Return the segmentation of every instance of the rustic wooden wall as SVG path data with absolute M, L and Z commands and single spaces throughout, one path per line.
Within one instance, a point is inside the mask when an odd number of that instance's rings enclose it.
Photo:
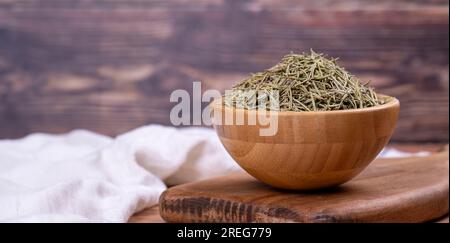
M 341 64 L 365 80 L 372 80 L 378 91 L 398 97 L 402 104 L 400 122 L 394 139 L 401 142 L 448 141 L 449 89 L 449 28 L 447 0 L 407 1 L 379 1 L 249 0 L 155 1 L 133 0 L 33 0 L 0 0 L 0 138 L 18 137 L 31 132 L 63 132 L 76 128 L 84 128 L 111 135 L 117 134 L 147 123 L 169 123 L 169 110 L 174 105 L 169 102 L 170 91 L 178 88 L 191 89 L 192 81 L 201 80 L 204 88 L 225 89 L 249 73 L 268 67 L 277 62 L 282 55 L 291 51 L 300 52 L 310 48 L 341 58 Z

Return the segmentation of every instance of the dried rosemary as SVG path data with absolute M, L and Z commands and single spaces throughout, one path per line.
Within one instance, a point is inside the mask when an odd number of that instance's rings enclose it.
M 333 58 L 327 58 L 325 55 L 316 53 L 312 49 L 310 53 L 296 54 L 291 53 L 283 57 L 281 62 L 267 70 L 253 74 L 248 78 L 236 84 L 231 91 L 226 95 L 225 104 L 231 107 L 238 107 L 248 109 L 256 109 L 262 105 L 268 109 L 272 110 L 291 111 L 323 111 L 353 109 L 370 107 L 382 104 L 383 100 L 378 98 L 377 94 L 366 84 L 361 84 L 358 79 L 336 63 L 337 59 Z M 262 103 L 269 101 L 274 91 L 278 94 L 278 101 L 277 108 Z

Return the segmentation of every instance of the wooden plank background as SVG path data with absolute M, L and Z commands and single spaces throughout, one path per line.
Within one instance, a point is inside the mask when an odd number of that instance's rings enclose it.
M 397 1 L 380 1 L 248 0 L 155 1 L 133 0 L 33 0 L 0 0 L 0 138 L 16 138 L 31 132 L 64 132 L 76 128 L 84 128 L 110 135 L 115 135 L 141 125 L 152 123 L 169 124 L 169 111 L 174 104 L 169 102 L 169 95 L 176 88 L 191 90 L 193 81 L 201 80 L 204 89 L 214 88 L 222 91 L 248 74 L 272 66 L 286 53 L 306 51 L 310 48 L 340 58 L 340 63 L 363 80 L 371 80 L 379 92 L 399 97 L 401 104 L 401 117 L 394 139 L 398 142 L 448 142 L 449 88 L 449 4 L 447 0 Z

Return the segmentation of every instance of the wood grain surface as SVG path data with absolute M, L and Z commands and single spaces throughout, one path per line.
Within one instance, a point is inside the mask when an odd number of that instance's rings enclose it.
M 155 205 L 153 206 L 148 208 L 142 211 L 137 213 L 130 218 L 128 222 L 129 223 L 163 223 L 165 222 L 161 217 L 159 213 L 159 205 Z
M 10 138 L 22 136 L 31 132 L 64 132 L 77 128 L 84 128 L 110 135 L 115 135 L 144 124 L 153 123 L 169 124 L 169 111 L 174 104 L 169 102 L 169 95 L 175 89 L 191 89 L 193 81 L 201 80 L 203 89 L 213 88 L 222 91 L 248 74 L 271 66 L 289 51 L 300 52 L 311 48 L 340 58 L 340 63 L 363 80 L 372 82 L 379 92 L 399 98 L 402 104 L 399 127 L 393 137 L 395 141 L 448 141 L 448 61 L 449 41 L 448 0 L 396 1 L 368 1 L 262 0 L 240 1 L 233 0 L 191 1 L 177 0 L 167 1 L 119 0 L 79 1 L 25 0 L 1 0 L 0 5 L 0 138 Z
M 161 217 L 159 213 L 159 205 L 157 204 L 134 214 L 129 220 L 130 223 L 160 223 L 165 222 Z M 441 152 L 443 148 L 443 144 L 423 144 L 419 145 L 415 144 L 391 144 L 389 148 L 394 148 L 401 151 L 410 153 L 414 153 L 422 151 L 425 151 L 433 153 Z M 441 223 L 449 223 L 449 216 L 447 215 L 432 222 Z
M 445 151 L 426 157 L 387 159 L 377 159 L 359 176 L 347 183 L 333 189 L 304 193 L 278 190 L 260 183 L 246 174 L 242 173 L 191 183 L 170 188 L 164 192 L 160 199 L 160 212 L 163 219 L 170 222 L 425 222 L 440 218 L 448 213 L 449 197 L 449 156 L 448 147 Z

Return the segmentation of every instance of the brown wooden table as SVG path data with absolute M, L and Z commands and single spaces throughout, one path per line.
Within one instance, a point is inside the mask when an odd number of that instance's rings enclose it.
M 153 206 L 135 214 L 129 219 L 129 223 L 164 223 L 165 221 L 160 217 L 158 204 Z M 442 149 L 443 144 L 419 144 L 421 145 L 415 144 L 396 144 L 391 146 L 402 151 L 409 152 L 426 151 L 435 152 Z M 435 222 L 440 223 L 449 223 L 449 215 L 446 216 L 435 221 Z

